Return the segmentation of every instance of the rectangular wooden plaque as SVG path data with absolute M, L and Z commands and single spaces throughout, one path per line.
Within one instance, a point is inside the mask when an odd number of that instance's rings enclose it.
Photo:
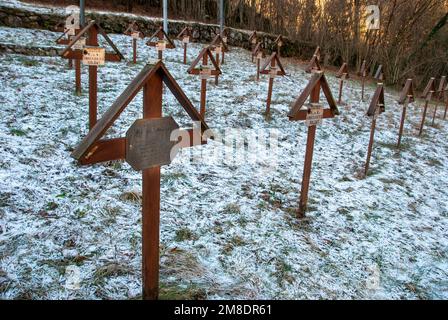
M 106 49 L 102 48 L 90 47 L 92 48 L 84 48 L 83 53 L 83 58 L 82 60 L 83 64 L 90 66 L 95 66 L 104 65 L 105 61 L 105 50 Z
M 184 38 L 183 36 L 182 42 L 185 43 L 189 43 L 190 41 L 190 37 L 189 36 L 185 36 Z
M 323 106 L 318 104 L 311 104 L 306 120 L 306 124 L 308 127 L 313 126 L 319 126 L 322 122 L 323 117 L 324 113 Z
M 166 48 L 166 43 L 163 39 L 162 41 L 157 42 L 156 47 L 158 51 L 164 51 Z

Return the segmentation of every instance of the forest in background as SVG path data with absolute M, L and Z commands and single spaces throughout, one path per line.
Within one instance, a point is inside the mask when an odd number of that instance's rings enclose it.
M 430 77 L 439 77 L 446 74 L 448 57 L 448 0 L 264 0 L 225 0 L 225 24 L 230 27 L 253 30 L 285 35 L 293 41 L 307 42 L 322 48 L 325 53 L 325 64 L 338 66 L 347 61 L 353 70 L 357 70 L 364 59 L 372 66 L 371 74 L 380 63 L 383 67 L 387 84 L 401 84 L 408 78 L 414 78 L 419 88 L 423 87 Z M 217 0 L 169 0 L 169 19 L 184 19 L 216 23 L 218 15 Z M 129 12 L 154 16 L 162 16 L 162 0 L 86 0 L 87 7 Z M 379 5 L 381 24 L 379 30 L 366 30 L 366 22 L 368 14 L 365 8 L 369 5 Z M 77 0 L 42 0 L 36 1 L 54 5 L 80 4 Z

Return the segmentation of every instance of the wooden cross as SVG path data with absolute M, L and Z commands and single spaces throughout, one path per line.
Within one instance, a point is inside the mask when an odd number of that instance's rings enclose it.
M 262 46 L 262 43 L 258 43 L 254 50 L 253 49 L 252 55 L 257 61 L 257 73 L 256 80 L 259 81 L 260 75 L 260 68 L 261 60 L 266 57 Z
M 249 38 L 250 48 L 254 49 L 258 42 L 258 36 L 256 31 L 253 31 Z M 254 62 L 254 58 L 252 55 L 252 63 Z
M 82 91 L 81 76 L 81 61 L 79 60 L 75 60 L 75 90 L 76 94 L 80 95 Z M 68 45 L 71 41 L 72 36 L 69 35 L 69 29 L 64 29 L 63 33 L 56 41 L 57 44 L 62 45 Z M 73 59 L 68 59 L 68 67 L 73 70 Z M 79 34 L 80 29 L 75 29 L 75 36 L 78 32 Z
M 178 143 L 179 148 L 187 148 L 197 144 L 205 144 L 202 138 L 208 127 L 193 105 L 166 68 L 160 59 L 155 65 L 146 65 L 82 141 L 72 154 L 72 157 L 79 161 L 82 165 L 91 164 L 115 160 L 126 160 L 133 168 L 142 172 L 142 294 L 144 300 L 157 300 L 159 293 L 159 250 L 160 222 L 160 190 L 161 166 L 170 163 L 172 159 L 170 156 L 173 144 Z M 193 121 L 200 122 L 200 131 L 190 130 L 180 130 L 186 134 L 179 133 L 180 137 L 190 137 L 190 139 L 172 142 L 170 138 L 171 132 L 179 127 L 172 118 L 162 118 L 163 82 L 167 86 Z M 119 116 L 140 91 L 143 91 L 143 119 L 137 120 L 127 133 L 126 137 L 108 140 L 100 140 Z M 200 134 L 199 139 L 194 139 L 194 134 Z
M 432 99 L 433 95 L 436 91 L 435 82 L 435 78 L 431 78 L 428 83 L 421 97 L 425 99 L 425 103 L 423 112 L 422 117 L 422 119 L 419 131 L 419 136 L 421 136 L 423 132 L 424 124 L 425 124 L 428 106 L 430 102 Z
M 434 110 L 433 118 L 432 122 L 432 126 L 434 126 L 437 113 L 439 100 L 444 98 L 445 94 L 444 92 L 446 87 L 447 82 L 446 80 L 446 76 L 442 76 L 442 78 L 441 78 L 437 92 L 436 102 Z
M 320 47 L 317 47 L 314 53 L 312 58 L 309 63 L 306 69 L 305 70 L 306 73 L 310 73 L 318 71 L 322 71 L 321 65 L 320 64 L 320 60 L 321 52 Z
M 192 33 L 191 29 L 192 28 L 187 26 L 178 34 L 177 39 L 181 41 L 182 41 L 184 47 L 183 62 L 185 64 L 187 64 L 187 50 L 188 44 L 191 40 Z
M 118 62 L 125 58 L 123 56 L 115 45 L 102 28 L 95 21 L 91 21 L 88 25 L 81 30 L 77 35 L 73 37 L 71 41 L 61 54 L 62 57 L 68 59 L 74 59 L 78 61 L 82 60 L 87 63 L 86 56 L 89 52 L 89 50 L 95 49 L 99 49 L 98 34 L 101 34 L 102 36 L 114 51 L 113 53 L 104 52 L 104 61 Z M 97 75 L 98 65 L 94 63 L 95 64 L 89 65 L 89 128 L 92 129 L 97 121 Z M 85 35 L 88 35 L 86 42 L 86 46 L 84 49 L 78 48 L 74 45 Z
M 206 95 L 207 81 L 209 77 L 214 76 L 218 76 L 222 73 L 219 67 L 218 63 L 213 56 L 210 48 L 204 48 L 199 54 L 193 62 L 187 71 L 189 74 L 200 75 L 201 77 L 201 88 L 200 109 L 200 113 L 203 119 L 205 119 L 206 107 Z M 208 65 L 209 59 L 214 69 L 209 68 Z M 199 67 L 196 66 L 202 61 L 202 65 Z
M 295 102 L 288 115 L 290 121 L 306 121 L 308 128 L 308 133 L 302 183 L 298 213 L 299 218 L 304 218 L 307 208 L 308 197 L 311 173 L 313 157 L 316 127 L 321 123 L 322 119 L 332 118 L 340 114 L 323 71 L 318 71 L 314 73 L 307 86 Z M 330 108 L 325 110 L 319 103 L 320 99 L 320 94 L 321 88 L 323 92 Z M 310 98 L 310 104 L 306 105 L 307 98 Z
M 403 105 L 402 115 L 400 124 L 399 135 L 398 139 L 397 148 L 400 148 L 403 133 L 407 109 L 408 104 L 411 103 L 415 102 L 415 97 L 414 90 L 413 79 L 407 79 L 407 80 L 403 89 L 400 95 L 398 102 L 401 105 Z
M 213 40 L 212 41 L 210 45 L 211 46 L 215 48 L 220 48 L 219 51 L 221 52 L 217 53 L 216 54 L 216 59 L 219 64 L 219 57 L 220 53 L 222 57 L 221 65 L 224 64 L 225 60 L 225 53 L 229 51 L 229 49 L 226 43 L 223 38 L 220 34 L 217 34 Z
M 364 177 L 367 177 L 368 172 L 370 164 L 371 157 L 374 141 L 376 126 L 377 117 L 382 113 L 385 112 L 384 93 L 384 87 L 382 83 L 378 83 L 377 88 L 372 100 L 369 108 L 367 112 L 367 115 L 372 118 L 371 130 L 366 162 L 365 167 L 364 173 Z
M 348 67 L 347 63 L 343 63 L 343 64 L 335 77 L 340 79 L 339 93 L 338 100 L 338 104 L 341 105 L 342 103 L 342 93 L 344 81 L 345 80 L 350 78 Z
M 286 73 L 278 56 L 275 51 L 265 62 L 260 69 L 260 73 L 263 74 L 269 75 L 269 83 L 267 101 L 265 114 L 268 115 L 270 114 L 270 108 L 272 95 L 273 85 L 275 77 L 280 76 L 285 76 Z
M 276 38 L 275 43 L 277 47 L 277 53 L 280 58 L 281 55 L 281 48 L 284 44 L 284 41 L 282 35 L 280 35 Z
M 175 44 L 174 43 L 169 37 L 164 30 L 163 27 L 159 27 L 150 37 L 148 43 L 147 41 L 146 45 L 157 48 L 158 54 L 158 58 L 159 60 L 163 60 L 163 51 L 166 49 L 172 49 L 176 48 Z M 155 39 L 159 39 L 156 42 Z
M 139 31 L 140 29 L 136 22 L 134 21 L 133 21 L 124 32 L 124 34 L 132 37 L 133 57 L 133 63 L 136 64 L 137 62 L 137 40 L 139 39 L 143 39 L 145 36 L 143 32 Z

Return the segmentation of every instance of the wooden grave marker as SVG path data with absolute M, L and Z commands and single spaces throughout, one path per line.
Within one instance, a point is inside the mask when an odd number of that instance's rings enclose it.
M 179 144 L 180 149 L 207 143 L 203 139 L 203 133 L 208 130 L 208 126 L 162 62 L 160 60 L 154 65 L 146 65 L 142 70 L 123 92 L 73 152 L 72 157 L 79 161 L 82 165 L 86 165 L 115 160 L 127 160 L 134 169 L 142 172 L 142 291 L 143 299 L 148 300 L 158 299 L 159 291 L 159 274 L 160 200 L 161 165 L 169 164 L 177 152 L 172 149 L 171 132 L 179 127 L 173 119 L 162 115 L 163 83 L 169 88 L 180 104 L 193 121 L 200 122 L 200 138 L 194 140 L 195 130 L 186 130 L 189 136 L 194 138 L 189 141 L 174 141 Z M 137 120 L 128 131 L 126 137 L 108 140 L 101 140 L 106 132 L 140 91 L 143 91 L 143 119 Z
M 225 27 L 221 33 L 221 35 L 223 42 L 227 45 L 228 45 L 228 41 L 230 33 L 230 32 L 228 27 Z
M 367 64 L 366 60 L 363 60 L 363 61 L 358 72 L 358 76 L 362 77 L 361 78 L 362 86 L 362 99 L 360 100 L 364 101 L 365 85 L 367 74 Z
M 174 43 L 169 37 L 164 30 L 163 27 L 159 27 L 149 38 L 149 40 L 146 44 L 146 45 L 157 48 L 158 54 L 158 59 L 163 60 L 163 52 L 167 49 L 172 49 L 176 48 L 176 47 Z M 159 39 L 156 41 L 154 40 Z
M 284 44 L 284 40 L 282 36 L 283 35 L 279 35 L 275 40 L 275 43 L 277 47 L 277 53 L 280 58 L 281 56 L 281 48 Z
M 258 43 L 252 53 L 253 58 L 255 58 L 257 62 L 257 74 L 256 79 L 258 82 L 260 78 L 260 74 L 261 60 L 265 58 L 265 54 L 262 43 Z
M 341 105 L 342 103 L 342 95 L 343 85 L 345 80 L 350 78 L 348 67 L 347 63 L 343 63 L 343 64 L 337 74 L 336 73 L 336 78 L 339 78 L 340 80 L 339 92 L 338 99 L 338 104 Z
M 205 119 L 206 107 L 206 96 L 207 80 L 212 76 L 218 76 L 222 73 L 218 63 L 213 56 L 213 55 L 209 47 L 203 49 L 192 63 L 187 71 L 190 74 L 197 75 L 201 75 L 201 89 L 200 108 L 200 112 L 201 116 Z M 209 61 L 211 65 L 215 69 L 209 68 Z M 198 67 L 199 62 L 202 64 Z
M 364 173 L 364 177 L 367 177 L 368 172 L 370 165 L 371 156 L 373 147 L 376 127 L 376 122 L 378 117 L 381 113 L 385 112 L 384 93 L 384 87 L 382 83 L 378 83 L 378 85 L 366 115 L 372 118 L 371 130 L 366 162 L 365 167 Z
M 80 61 L 89 66 L 89 128 L 92 129 L 97 121 L 97 111 L 98 107 L 97 98 L 98 86 L 97 82 L 98 74 L 98 65 L 104 64 L 104 61 L 117 62 L 125 59 L 116 46 L 97 22 L 91 21 L 88 25 L 83 28 L 78 34 L 71 39 L 71 41 L 61 54 L 62 57 L 68 59 L 73 59 Z M 102 36 L 113 50 L 113 53 L 106 52 L 104 48 L 99 47 L 98 34 Z M 87 37 L 85 49 L 76 49 L 76 43 L 85 36 Z
M 184 49 L 183 59 L 183 63 L 186 64 L 187 64 L 187 53 L 188 43 L 190 43 L 192 35 L 192 31 L 191 27 L 186 26 L 188 27 L 183 28 L 181 32 L 177 35 L 177 39 L 181 41 L 182 41 Z
M 445 96 L 444 92 L 447 84 L 446 77 L 447 76 L 442 76 L 440 82 L 439 81 L 439 86 L 436 93 L 436 99 L 434 108 L 434 112 L 433 116 L 432 125 L 433 127 L 435 125 L 435 121 L 437 114 L 438 107 L 439 101 L 441 98 L 443 102 L 444 95 Z
M 307 86 L 298 98 L 292 107 L 288 115 L 289 121 L 305 121 L 308 127 L 308 133 L 303 175 L 298 214 L 300 218 L 304 217 L 307 209 L 308 196 L 309 190 L 313 156 L 316 131 L 317 126 L 321 123 L 322 119 L 332 118 L 340 114 L 323 71 L 316 71 L 312 76 Z M 320 104 L 320 96 L 321 88 L 329 105 L 329 109 L 324 109 L 322 104 Z M 309 97 L 311 103 L 306 104 Z
M 209 47 L 211 47 L 213 52 L 216 56 L 216 62 L 218 63 L 218 67 L 219 66 L 225 63 L 225 53 L 229 51 L 229 49 L 227 45 L 220 34 L 217 34 L 213 40 L 212 41 Z M 215 84 L 218 85 L 218 76 L 216 76 L 215 79 Z M 220 56 L 222 57 L 222 61 L 220 63 Z
M 317 47 L 313 55 L 313 56 L 305 70 L 306 73 L 311 73 L 317 71 L 322 71 L 322 69 L 320 63 L 321 52 L 320 47 Z
M 81 79 L 81 61 L 79 60 L 75 60 L 75 90 L 76 94 L 80 95 L 82 90 Z M 61 36 L 57 38 L 56 43 L 60 45 L 68 45 L 71 41 L 72 36 L 68 35 L 68 29 L 64 29 L 64 30 Z M 78 48 L 83 44 L 85 45 L 86 38 L 85 38 L 78 40 L 78 45 L 74 46 Z M 68 65 L 69 69 L 73 69 L 73 59 L 68 59 Z M 75 34 L 79 33 L 80 29 L 76 29 L 78 30 L 75 30 Z
M 406 116 L 407 108 L 409 104 L 415 102 L 415 95 L 414 90 L 413 79 L 407 79 L 399 98 L 398 103 L 403 106 L 402 114 L 399 131 L 399 135 L 398 139 L 397 148 L 400 148 L 401 144 L 404 127 Z
M 143 39 L 145 36 L 143 32 L 139 31 L 140 29 L 138 25 L 135 21 L 133 21 L 124 32 L 125 35 L 132 37 L 133 58 L 133 63 L 136 64 L 137 62 L 137 42 L 139 39 Z
M 258 42 L 258 36 L 256 31 L 253 31 L 249 38 L 250 47 L 252 51 L 254 50 Z M 254 62 L 254 58 L 252 55 L 252 63 Z
M 436 91 L 435 80 L 435 78 L 431 78 L 428 83 L 421 97 L 425 99 L 425 103 L 422 116 L 422 119 L 419 131 L 419 136 L 421 136 L 423 132 L 424 126 L 426 119 L 427 112 L 428 106 L 431 101 L 433 96 Z
M 270 114 L 270 109 L 273 87 L 274 79 L 278 76 L 285 76 L 286 73 L 278 56 L 275 51 L 264 63 L 260 68 L 260 73 L 262 74 L 269 75 L 269 82 L 268 93 L 267 97 L 266 110 L 265 114 L 268 115 Z

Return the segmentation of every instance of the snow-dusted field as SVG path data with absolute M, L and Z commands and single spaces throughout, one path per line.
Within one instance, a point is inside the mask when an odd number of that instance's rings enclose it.
M 215 141 L 179 155 L 172 164 L 162 168 L 161 215 L 161 276 L 162 298 L 265 299 L 448 299 L 448 191 L 446 122 L 438 118 L 436 127 L 427 126 L 421 139 L 415 136 L 421 113 L 421 103 L 410 105 L 402 152 L 395 149 L 401 108 L 396 102 L 397 94 L 386 90 L 386 113 L 380 116 L 371 166 L 371 172 L 367 179 L 359 179 L 364 164 L 369 136 L 370 120 L 365 114 L 375 86 L 367 86 L 367 102 L 360 102 L 361 89 L 358 82 L 349 80 L 343 98 L 349 104 L 340 107 L 341 116 L 324 122 L 317 132 L 308 214 L 302 221 L 295 217 L 301 183 L 307 128 L 303 122 L 288 122 L 287 112 L 310 78 L 294 61 L 286 59 L 283 64 L 289 76 L 275 80 L 271 120 L 263 115 L 267 90 L 267 76 L 257 83 L 249 52 L 233 47 L 226 60 L 219 86 L 209 83 L 207 122 L 214 130 L 243 129 L 239 134 L 277 132 L 279 136 L 278 150 L 240 163 L 189 161 L 191 157 L 229 151 L 229 147 Z M 67 60 L 5 54 L 0 59 L 0 298 L 63 299 L 132 299 L 140 297 L 141 279 L 141 175 L 125 163 L 110 163 L 81 168 L 70 156 L 70 152 L 86 134 L 88 117 L 87 68 L 83 68 L 83 95 L 74 95 L 74 71 L 67 69 Z M 156 51 L 140 43 L 139 64 L 110 63 L 99 69 L 99 99 L 100 115 L 109 107 L 149 59 L 156 57 Z M 199 78 L 186 73 L 188 66 L 181 64 L 182 48 L 166 51 L 166 65 L 195 105 L 199 107 Z M 0 43 L 25 43 L 38 46 L 51 45 L 58 33 L 0 28 Z M 113 136 L 123 135 L 134 121 L 141 117 L 141 93 L 122 115 L 109 134 Z M 186 126 L 188 118 L 167 89 L 164 96 L 164 112 Z M 67 277 L 73 267 L 79 268 L 80 290 L 66 289 Z M 130 37 L 111 35 L 129 61 L 131 57 Z M 191 44 L 189 50 L 189 62 L 197 55 L 203 45 Z M 333 96 L 337 96 L 339 80 L 328 74 Z

